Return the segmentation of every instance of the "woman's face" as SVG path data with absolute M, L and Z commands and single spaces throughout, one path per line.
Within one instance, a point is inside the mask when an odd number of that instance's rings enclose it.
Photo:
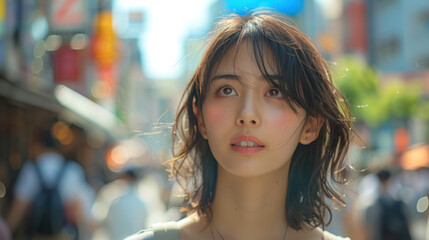
M 199 129 L 204 137 L 205 133 L 211 150 L 219 165 L 219 171 L 225 170 L 232 174 L 243 177 L 258 176 L 276 171 L 281 171 L 285 165 L 290 163 L 291 158 L 299 142 L 303 138 L 302 134 L 305 123 L 305 111 L 297 107 L 297 112 L 293 111 L 285 101 L 278 89 L 272 87 L 264 78 L 263 74 L 260 72 L 253 54 L 253 46 L 246 42 L 238 46 L 238 52 L 235 46 L 229 49 L 213 70 L 210 76 L 211 81 L 202 109 L 202 114 L 198 114 Z M 266 66 L 274 66 L 271 53 L 264 53 Z M 274 79 L 277 74 L 276 69 L 272 68 L 267 70 Z

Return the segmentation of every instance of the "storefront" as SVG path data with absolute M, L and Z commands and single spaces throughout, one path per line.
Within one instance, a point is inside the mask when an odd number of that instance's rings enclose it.
M 16 83 L 2 79 L 0 79 L 0 197 L 0 215 L 5 216 L 7 210 L 13 196 L 12 192 L 14 183 L 24 161 L 31 159 L 35 159 L 37 153 L 34 149 L 37 129 L 43 120 L 49 117 L 53 117 L 58 119 L 58 123 L 62 126 L 62 135 L 60 152 L 70 160 L 79 162 L 85 171 L 88 182 L 96 189 L 102 186 L 108 179 L 111 172 L 106 168 L 105 159 L 106 153 L 110 147 L 116 143 L 115 137 L 105 129 L 61 105 L 57 99 L 51 94 L 33 91 Z

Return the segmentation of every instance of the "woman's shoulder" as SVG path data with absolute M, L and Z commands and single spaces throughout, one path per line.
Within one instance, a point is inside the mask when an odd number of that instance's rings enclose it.
M 311 227 L 305 226 L 300 230 L 296 231 L 298 230 L 291 229 L 289 230 L 292 230 L 292 236 L 297 239 L 304 239 L 325 240 L 350 240 L 350 238 L 346 238 L 339 236 L 327 231 L 322 229 L 321 227 L 317 227 L 313 228 Z
M 327 231 L 323 231 L 323 240 L 350 240 L 350 238 L 346 237 L 346 238 L 339 236 L 333 234 Z
M 143 230 L 124 239 L 125 240 L 154 240 L 154 233 L 152 229 L 146 229 L 148 230 Z
M 161 240 L 178 240 L 179 238 L 179 233 L 177 225 L 177 222 L 166 222 L 164 223 L 155 224 L 149 229 L 143 230 L 137 233 L 126 238 L 125 240 L 154 240 L 155 238 Z
M 145 229 L 147 230 L 143 230 L 124 239 L 125 240 L 154 240 L 154 233 L 152 229 Z

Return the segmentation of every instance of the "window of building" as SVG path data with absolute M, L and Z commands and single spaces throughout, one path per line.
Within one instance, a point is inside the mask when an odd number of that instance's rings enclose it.
M 425 9 L 420 15 L 420 21 L 423 25 L 427 32 L 429 32 L 429 9 Z
M 397 4 L 397 0 L 376 0 L 375 3 L 376 8 L 379 10 L 381 10 L 390 6 L 395 6 L 393 5 Z
M 422 69 L 429 69 L 429 55 L 427 55 L 422 57 L 416 62 L 417 68 Z
M 399 38 L 395 36 L 396 37 L 391 37 L 385 40 L 380 42 L 377 47 L 377 59 L 380 61 L 386 61 L 395 58 L 399 55 L 400 46 L 400 42 Z

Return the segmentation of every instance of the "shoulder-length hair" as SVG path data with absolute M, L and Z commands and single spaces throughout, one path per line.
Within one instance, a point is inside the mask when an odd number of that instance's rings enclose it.
M 305 110 L 307 117 L 322 118 L 324 123 L 320 130 L 318 138 L 310 144 L 306 145 L 299 144 L 292 157 L 289 173 L 285 215 L 289 226 L 297 230 L 301 229 L 304 223 L 313 227 L 329 225 L 332 214 L 328 204 L 324 199 L 328 198 L 337 203 L 345 204 L 331 184 L 331 178 L 338 182 L 344 178 L 338 174 L 344 167 L 344 158 L 349 145 L 350 133 L 352 126 L 347 103 L 342 95 L 333 84 L 327 63 L 318 52 L 311 40 L 296 28 L 286 23 L 282 15 L 266 11 L 257 11 L 244 16 L 233 14 L 219 22 L 211 33 L 209 42 L 201 61 L 186 88 L 173 127 L 173 158 L 167 162 L 171 173 L 185 190 L 187 203 L 185 205 L 187 211 L 196 213 L 210 221 L 212 217 L 211 205 L 214 199 L 217 180 L 217 163 L 212 154 L 207 142 L 198 131 L 196 112 L 200 112 L 210 83 L 209 77 L 214 67 L 231 47 L 239 45 L 246 41 L 253 45 L 253 53 L 260 71 L 271 85 L 278 88 L 292 109 L 301 108 Z M 279 77 L 279 81 L 270 78 L 264 56 L 269 50 L 273 53 Z

